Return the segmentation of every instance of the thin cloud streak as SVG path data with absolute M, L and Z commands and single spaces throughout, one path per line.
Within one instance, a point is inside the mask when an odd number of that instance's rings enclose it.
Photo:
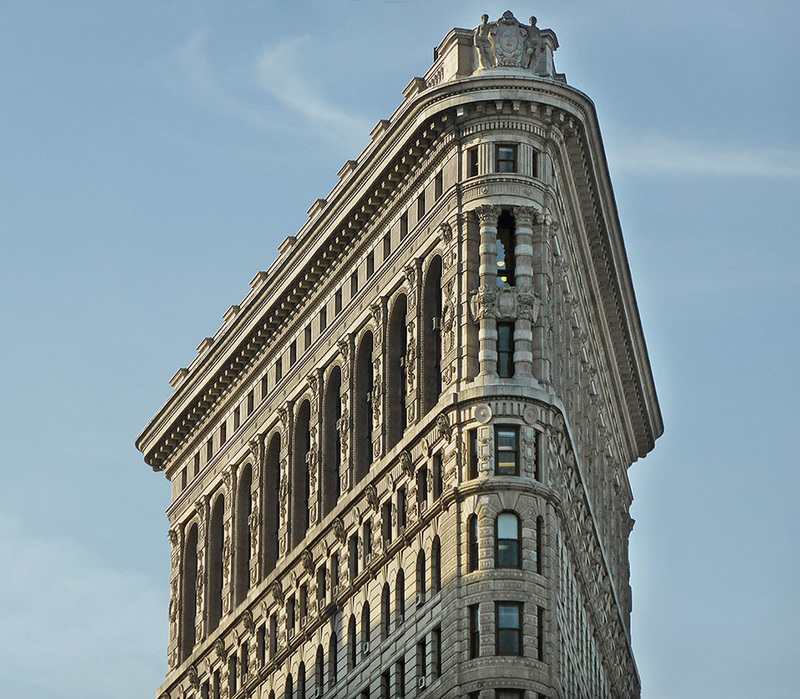
M 263 87 L 281 104 L 301 117 L 319 134 L 337 146 L 346 148 L 350 152 L 360 152 L 364 146 L 364 135 L 370 131 L 370 125 L 367 121 L 355 116 L 324 100 L 307 81 L 297 68 L 305 48 L 311 43 L 310 37 L 295 37 L 282 40 L 275 46 L 263 52 L 258 62 L 258 71 Z
M 678 140 L 666 136 L 654 135 L 635 139 L 624 137 L 617 139 L 618 145 L 609 145 L 609 161 L 613 170 L 619 173 L 643 175 L 683 175 L 788 179 L 800 178 L 800 152 L 774 149 L 763 149 L 737 145 L 722 145 Z

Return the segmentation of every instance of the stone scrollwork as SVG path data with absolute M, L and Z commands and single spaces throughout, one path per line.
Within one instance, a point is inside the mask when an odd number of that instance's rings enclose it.
M 495 305 L 497 293 L 496 287 L 491 285 L 486 284 L 479 287 L 470 293 L 469 298 L 469 305 L 472 317 L 476 323 L 485 317 L 492 317 L 492 313 Z
M 533 322 L 537 321 L 541 305 L 539 298 L 530 290 L 524 290 L 520 289 L 517 296 L 519 318 Z
M 488 225 L 495 226 L 500 214 L 500 208 L 494 205 L 488 204 L 478 206 L 475 210 L 479 220 L 480 225 L 484 226 Z
M 446 222 L 442 222 L 440 225 L 440 232 L 442 240 L 446 244 L 450 244 L 453 238 L 453 233 L 452 228 L 450 224 Z

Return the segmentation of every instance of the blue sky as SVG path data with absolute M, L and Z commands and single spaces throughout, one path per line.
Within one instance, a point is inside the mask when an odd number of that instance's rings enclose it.
M 153 696 L 164 675 L 168 592 L 167 482 L 144 464 L 132 441 L 169 394 L 168 378 L 191 360 L 200 341 L 215 332 L 227 307 L 243 298 L 254 273 L 271 265 L 280 241 L 300 228 L 311 203 L 329 192 L 344 161 L 358 156 L 374 124 L 393 113 L 409 80 L 429 68 L 433 48 L 452 26 L 472 27 L 486 11 L 494 18 L 509 7 L 523 20 L 533 13 L 560 38 L 556 67 L 597 106 L 666 428 L 652 455 L 631 467 L 636 525 L 632 536 L 633 638 L 645 699 L 780 699 L 800 696 L 798 461 L 800 250 L 796 210 L 800 181 L 798 3 L 794 2 L 547 2 L 521 7 L 492 2 L 188 0 L 130 2 L 5 0 L 0 6 L 0 356 L 4 379 L 0 407 L 0 695 L 30 699 L 102 699 Z

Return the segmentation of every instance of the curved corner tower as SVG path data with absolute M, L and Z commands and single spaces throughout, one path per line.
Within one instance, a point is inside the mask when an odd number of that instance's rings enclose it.
M 225 314 L 223 325 L 173 379 L 174 393 L 136 441 L 147 463 L 172 481 L 169 670 L 160 697 L 195 699 L 254 697 L 270 699 L 411 697 L 489 699 L 638 698 L 641 689 L 630 645 L 629 535 L 631 528 L 628 466 L 651 451 L 662 425 L 594 106 L 554 69 L 555 34 L 506 14 L 473 30 L 454 29 L 445 37 L 426 76 L 410 81 L 398 111 L 375 127 L 368 149 L 341 169 L 338 186 L 312 206 L 305 227 L 282 244 L 275 264 L 254 277 L 249 294 Z

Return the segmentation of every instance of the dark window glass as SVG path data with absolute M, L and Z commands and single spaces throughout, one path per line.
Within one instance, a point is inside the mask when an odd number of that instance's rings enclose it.
M 442 662 L 441 639 L 441 626 L 436 626 L 432 632 L 432 652 L 433 656 L 432 661 L 432 668 L 433 681 L 442 675 Z
M 368 566 L 372 552 L 372 527 L 371 520 L 367 520 L 363 526 L 363 543 L 364 565 L 365 569 Z
M 334 298 L 334 313 L 337 314 L 341 312 L 342 308 L 342 292 L 341 288 L 336 290 Z
M 275 363 L 275 369 L 276 385 L 282 378 L 282 359 L 280 356 Z
M 236 431 L 240 426 L 240 407 L 237 405 L 233 413 L 233 430 Z
M 398 488 L 397 499 L 397 520 L 398 532 L 402 532 L 406 526 L 406 491 L 405 487 Z
M 254 410 L 254 393 L 251 389 L 247 396 L 247 415 L 249 416 Z
M 441 453 L 436 453 L 433 458 L 433 496 L 434 500 L 439 498 L 442 494 L 443 490 L 443 479 L 442 458 Z
M 513 377 L 514 373 L 513 351 L 514 335 L 514 324 L 503 322 L 497 324 L 498 340 L 497 350 L 498 352 L 498 375 L 502 378 L 508 378 Z
M 395 696 L 397 699 L 401 699 L 405 697 L 405 687 L 406 683 L 405 674 L 405 662 L 402 658 L 395 663 Z
M 403 240 L 408 233 L 408 215 L 409 214 L 405 213 L 401 215 L 400 222 L 400 239 Z
M 372 251 L 367 255 L 366 262 L 366 275 L 368 280 L 373 274 L 374 272 L 374 254 Z
M 209 438 L 206 445 L 206 459 L 208 463 L 213 457 L 213 438 Z
M 434 195 L 437 200 L 442 195 L 443 191 L 443 174 L 440 170 L 435 177 L 434 184 Z
M 544 640 L 545 636 L 544 631 L 544 608 L 538 605 L 537 610 L 537 660 L 544 661 Z
M 497 544 L 496 555 L 496 568 L 520 567 L 520 521 L 515 513 L 506 512 L 498 515 L 496 522 L 496 540 Z
M 268 392 L 268 375 L 265 373 L 262 377 L 260 386 L 261 394 L 261 401 L 264 401 L 266 399 Z
M 516 145 L 500 144 L 496 146 L 496 171 L 503 173 L 513 173 L 517 171 L 517 150 Z
M 359 288 L 358 272 L 356 271 L 351 274 L 350 281 L 350 294 L 351 298 L 355 297 L 358 292 Z
M 227 425 L 224 421 L 220 426 L 220 445 L 224 444 L 227 440 Z
M 388 547 L 392 540 L 391 509 L 391 501 L 387 500 L 382 507 L 382 534 L 384 545 L 384 547 Z
M 543 532 L 544 525 L 542 516 L 538 516 L 536 522 L 536 571 L 539 575 L 543 573 L 543 565 L 544 553 L 543 549 L 544 541 L 544 530 Z
M 428 469 L 423 467 L 418 470 L 416 478 L 417 496 L 417 501 L 420 513 L 427 508 L 427 500 L 428 494 L 427 490 L 428 480 Z
M 479 545 L 478 542 L 478 524 L 476 515 L 470 515 L 467 522 L 468 538 L 467 561 L 468 572 L 472 572 L 478 570 Z
M 522 605 L 514 602 L 497 602 L 496 607 L 496 627 L 497 631 L 496 650 L 496 655 L 522 655 L 521 633 Z
M 386 260 L 391 254 L 391 233 L 385 233 L 383 240 L 383 260 Z
M 477 478 L 479 473 L 478 466 L 478 429 L 471 429 L 468 434 L 469 445 L 468 464 L 468 469 L 467 478 L 472 479 Z
M 320 332 L 321 333 L 326 329 L 327 325 L 327 308 L 323 306 L 320 310 L 319 314 L 319 318 Z
M 200 470 L 200 454 L 199 452 L 194 455 L 193 472 L 193 476 L 197 476 Z
M 497 266 L 497 286 L 514 285 L 515 261 L 515 221 L 513 217 L 508 211 L 504 211 L 498 219 L 496 240 Z
M 468 162 L 467 167 L 468 173 L 467 177 L 476 177 L 479 173 L 479 165 L 478 148 L 474 147 L 468 150 L 467 157 Z
M 405 618 L 405 583 L 403 570 L 401 569 L 397 575 L 395 587 L 395 606 L 398 624 L 403 622 Z
M 517 429 L 512 427 L 496 427 L 496 475 L 518 475 L 519 471 L 518 464 Z
M 480 627 L 479 604 L 469 605 L 469 658 L 475 658 L 480 656 Z
M 289 352 L 289 366 L 293 366 L 295 364 L 297 357 L 297 348 L 296 341 L 292 341 L 290 345 Z
M 417 202 L 417 219 L 420 220 L 423 218 L 426 212 L 426 205 L 425 194 L 424 190 L 418 197 Z
M 349 563 L 351 584 L 354 581 L 358 574 L 358 538 L 357 534 L 353 534 L 350 538 L 349 543 Z
M 312 343 L 312 327 L 310 324 L 306 326 L 304 333 L 304 349 L 307 350 L 309 349 Z
M 535 179 L 539 177 L 539 159 L 540 155 L 538 152 L 534 151 L 532 155 L 532 175 Z

